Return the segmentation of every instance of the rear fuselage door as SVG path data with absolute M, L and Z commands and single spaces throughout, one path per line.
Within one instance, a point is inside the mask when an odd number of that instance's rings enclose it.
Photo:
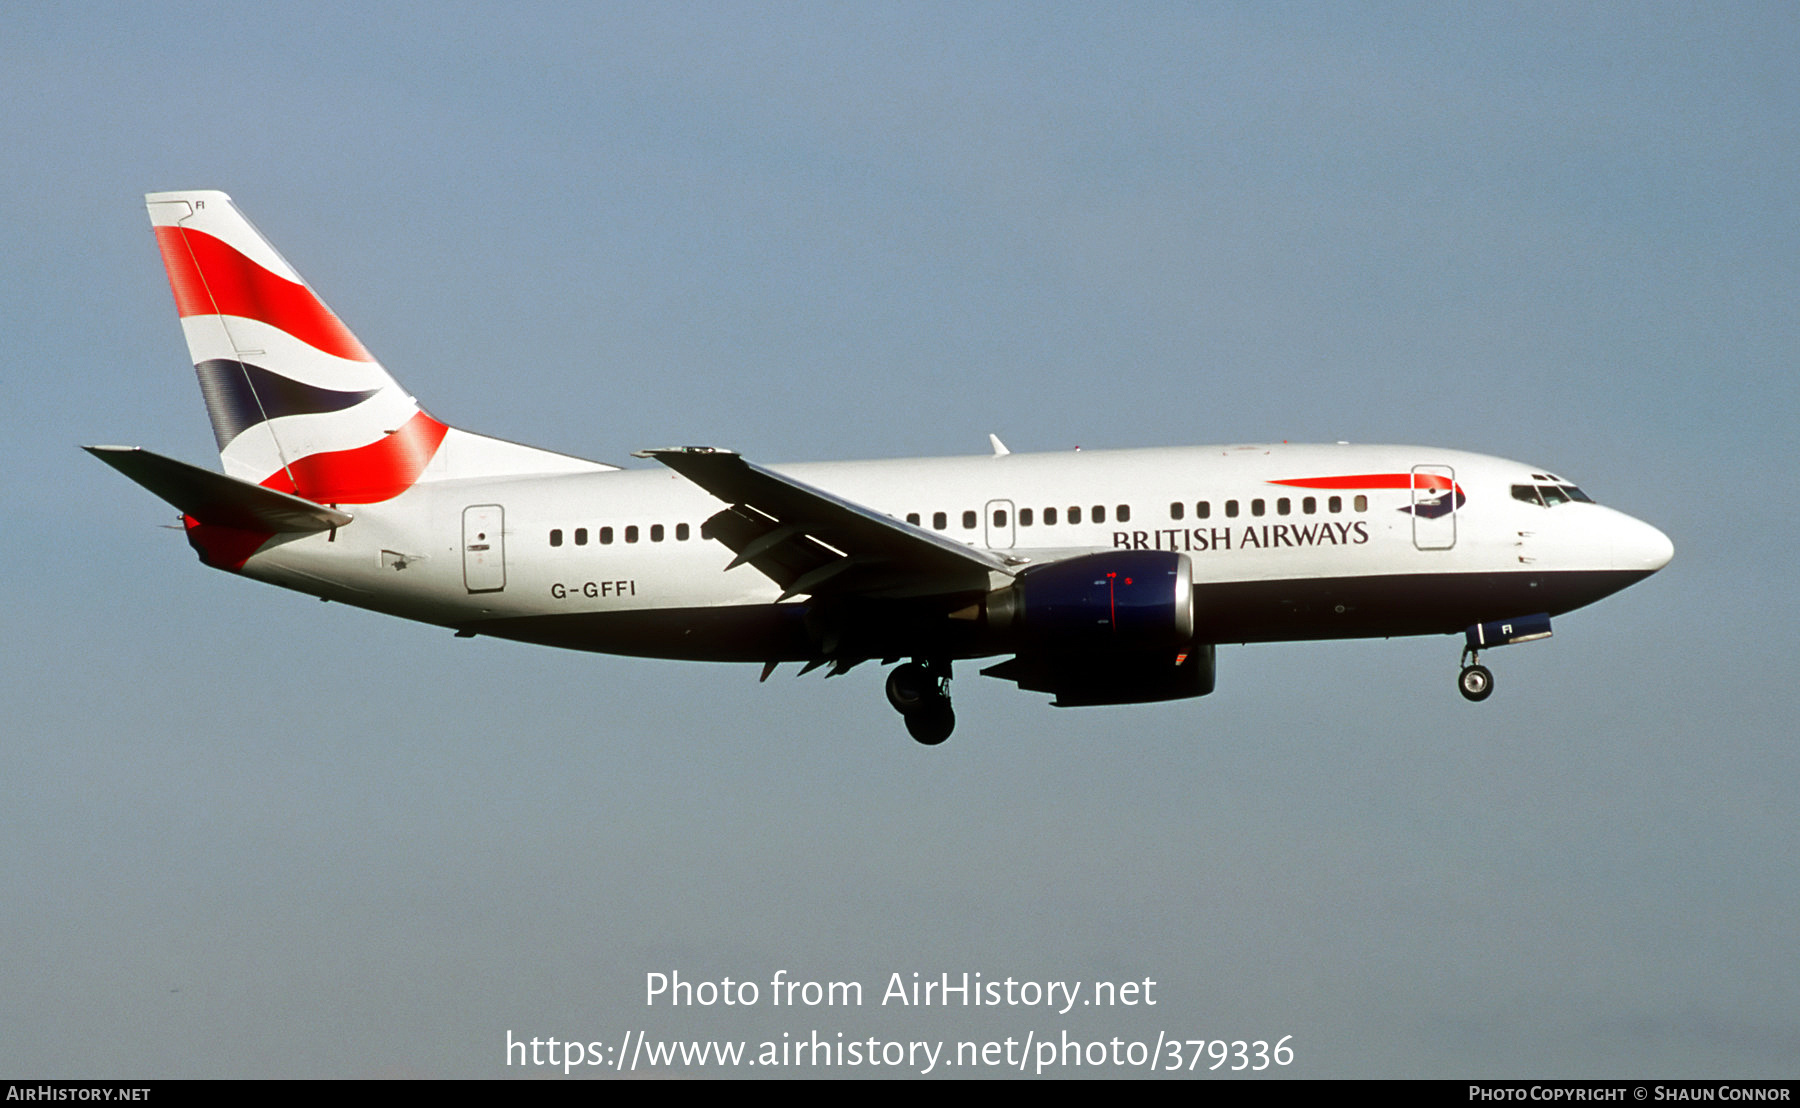
M 466 507 L 463 513 L 463 559 L 465 583 L 469 593 L 494 592 L 504 590 L 505 574 L 502 505 L 487 504 Z
M 1456 541 L 1456 493 L 1453 467 L 1445 465 L 1418 465 L 1411 469 L 1411 513 L 1413 517 L 1413 540 L 1416 548 L 1423 551 L 1452 549 Z

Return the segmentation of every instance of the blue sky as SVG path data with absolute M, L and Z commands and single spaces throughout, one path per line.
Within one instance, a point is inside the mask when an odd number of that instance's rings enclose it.
M 1788 5 L 779 6 L 268 5 L 215 20 L 160 9 L 23 3 L 0 30 L 0 167 L 14 211 L 1 232 L 7 554 L 0 930 L 0 1073 L 37 1076 L 505 1076 L 504 1034 L 779 1038 L 783 1032 L 986 1039 L 1065 1029 L 1088 1037 L 1293 1038 L 1301 1077 L 1789 1074 L 1797 1052 L 1795 642 L 1796 211 L 1799 19 Z M 990 430 L 1016 450 L 1282 440 L 1410 442 L 1495 453 L 1549 467 L 1673 537 L 1676 561 L 1649 582 L 1559 622 L 1554 640 L 1492 655 L 1499 691 L 1479 708 L 1454 695 L 1454 639 L 1222 647 L 1218 693 L 1178 704 L 1070 712 L 964 671 L 954 740 L 927 751 L 904 738 L 870 666 L 833 681 L 471 641 L 231 579 L 198 566 L 159 504 L 75 448 L 124 441 L 206 463 L 213 449 L 140 197 L 175 188 L 224 188 L 433 415 L 472 429 L 618 463 L 642 446 L 714 442 L 768 462 L 984 452 Z M 668 1011 L 641 1003 L 646 972 L 765 980 L 775 972 L 880 985 L 890 972 L 1160 982 L 1158 1006 L 1104 1013 Z

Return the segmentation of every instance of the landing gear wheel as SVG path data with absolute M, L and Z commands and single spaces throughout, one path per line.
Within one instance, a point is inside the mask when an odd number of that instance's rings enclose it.
M 1465 667 L 1461 670 L 1458 685 L 1461 696 L 1472 702 L 1484 701 L 1493 692 L 1494 680 L 1492 674 L 1485 666 L 1474 664 Z
M 937 698 L 935 703 L 923 706 L 906 714 L 904 718 L 908 733 L 922 745 L 933 746 L 943 743 L 951 734 L 955 725 L 955 717 L 951 704 L 947 698 Z
M 911 715 L 937 696 L 936 682 L 923 666 L 916 663 L 906 663 L 896 667 L 888 676 L 886 684 L 886 694 L 892 707 L 903 715 Z
M 897 666 L 888 676 L 885 688 L 890 703 L 903 717 L 909 734 L 921 744 L 935 746 L 945 741 L 954 729 L 955 719 L 948 690 L 950 667 L 948 661 L 923 659 Z

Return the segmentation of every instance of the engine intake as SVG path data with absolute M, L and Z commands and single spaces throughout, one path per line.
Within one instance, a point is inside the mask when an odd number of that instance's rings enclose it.
M 1192 640 L 1195 626 L 1191 562 L 1186 555 L 1168 551 L 1117 550 L 1087 555 L 1034 568 L 1022 574 L 1012 589 L 1013 625 L 1027 649 L 1086 653 L 1116 650 L 1130 651 L 1180 646 Z

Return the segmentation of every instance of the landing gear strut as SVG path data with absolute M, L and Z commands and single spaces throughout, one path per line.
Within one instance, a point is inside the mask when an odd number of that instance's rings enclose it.
M 1458 684 L 1459 691 L 1464 698 L 1472 702 L 1482 702 L 1491 695 L 1494 685 L 1493 675 L 1487 667 L 1478 664 L 1478 656 L 1475 651 L 1465 648 L 1462 657 L 1463 664 L 1459 675 Z
M 1472 702 L 1484 701 L 1493 691 L 1494 679 L 1492 673 L 1478 662 L 1478 650 L 1548 638 L 1552 636 L 1551 619 L 1546 612 L 1472 625 L 1465 630 L 1465 645 L 1462 652 L 1462 667 L 1458 682 L 1459 691 L 1464 698 Z
M 945 741 L 954 729 L 955 719 L 948 690 L 950 667 L 948 661 L 931 661 L 923 659 L 897 666 L 889 675 L 886 684 L 886 693 L 891 705 L 903 716 L 909 734 L 922 745 L 936 745 Z

